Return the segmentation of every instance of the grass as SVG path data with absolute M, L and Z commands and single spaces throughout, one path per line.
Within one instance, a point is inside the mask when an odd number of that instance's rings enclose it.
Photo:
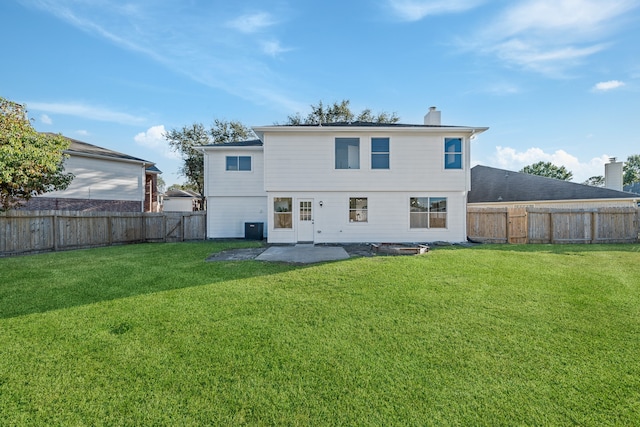
M 0 259 L 0 425 L 534 425 L 634 425 L 640 420 L 640 249 L 639 245 L 487 246 L 470 249 L 439 249 L 423 256 L 360 258 L 305 267 L 249 261 L 205 263 L 207 255 L 230 246 L 228 242 L 136 245 Z

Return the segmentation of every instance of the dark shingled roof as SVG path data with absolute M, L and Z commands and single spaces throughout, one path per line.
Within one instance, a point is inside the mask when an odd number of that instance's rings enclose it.
M 471 169 L 471 190 L 468 194 L 468 203 L 506 202 L 525 201 L 565 200 L 604 199 L 637 198 L 638 195 L 599 187 L 595 187 L 561 180 L 478 165 Z
M 70 142 L 70 148 L 64 151 L 70 154 L 82 154 L 106 157 L 123 160 L 130 160 L 146 164 L 146 171 L 153 173 L 162 173 L 155 165 L 155 163 L 150 161 L 135 157 L 122 153 L 77 140 L 69 137 L 62 136 Z M 56 135 L 52 133 L 45 133 L 49 135 Z
M 232 142 L 217 144 L 211 144 L 205 146 L 207 147 L 226 147 L 233 146 L 237 147 L 248 146 L 261 146 L 263 145 L 262 141 L 258 139 L 243 141 L 236 142 Z
M 462 126 L 435 125 L 413 124 L 391 123 L 366 122 L 362 121 L 354 121 L 352 122 L 337 122 L 317 124 L 301 124 L 293 125 L 287 124 L 281 126 L 300 127 L 383 127 L 416 128 L 458 128 Z
M 182 197 L 183 198 L 200 198 L 200 196 L 195 192 L 188 190 L 174 189 L 172 190 L 167 190 L 164 194 L 165 197 L 170 198 Z
M 624 186 L 624 191 L 640 195 L 640 182 L 636 182 L 629 185 Z

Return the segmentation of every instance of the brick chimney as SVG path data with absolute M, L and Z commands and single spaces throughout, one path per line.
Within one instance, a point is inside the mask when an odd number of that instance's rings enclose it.
M 441 124 L 441 112 L 437 110 L 435 106 L 431 106 L 433 107 L 430 107 L 428 112 L 424 117 L 424 125 L 440 126 Z
M 614 156 L 609 159 L 609 163 L 605 164 L 605 188 L 619 191 L 623 191 L 623 162 L 617 162 L 617 160 Z

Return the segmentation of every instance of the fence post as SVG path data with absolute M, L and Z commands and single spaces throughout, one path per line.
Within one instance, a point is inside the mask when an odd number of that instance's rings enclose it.
M 597 226 L 596 222 L 598 218 L 598 213 L 594 210 L 591 214 L 591 235 L 592 233 L 591 239 L 591 243 L 594 244 L 597 242 Z
M 147 242 L 146 223 L 146 214 L 144 212 L 141 214 L 141 218 L 142 224 L 141 223 L 142 234 L 142 241 L 146 243 Z

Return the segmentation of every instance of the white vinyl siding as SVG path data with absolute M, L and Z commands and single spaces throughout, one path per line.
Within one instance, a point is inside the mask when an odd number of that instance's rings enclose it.
M 137 163 L 98 159 L 72 155 L 64 161 L 65 171 L 73 173 L 75 177 L 67 189 L 44 194 L 43 197 L 76 199 L 107 200 L 144 201 L 145 169 L 143 163 Z
M 215 197 L 208 200 L 207 209 L 207 238 L 244 238 L 244 226 L 245 222 L 261 222 L 265 224 L 265 234 L 267 231 L 267 196 L 262 197 Z
M 466 196 L 461 192 L 421 194 L 406 192 L 368 192 L 358 195 L 358 198 L 367 198 L 367 222 L 349 222 L 350 200 L 354 194 L 347 192 L 289 192 L 275 194 L 274 197 L 291 197 L 294 208 L 294 219 L 300 214 L 296 209 L 300 199 L 314 199 L 314 243 L 319 244 L 323 243 L 378 242 L 430 242 L 439 241 L 460 242 L 466 240 Z M 416 196 L 424 197 L 441 197 L 447 199 L 447 228 L 411 229 L 408 207 L 409 199 Z M 295 220 L 292 229 L 274 229 L 273 225 L 269 226 L 269 243 L 297 243 L 297 225 Z M 274 215 L 271 211 L 270 218 Z
M 393 154 L 390 158 L 390 169 L 383 174 L 378 170 L 371 170 L 369 160 L 360 164 L 360 169 L 335 169 L 335 139 L 341 133 L 287 133 L 265 134 L 265 162 L 264 187 L 267 192 L 286 191 L 407 191 L 467 191 L 470 174 L 467 166 L 460 170 L 444 170 L 443 165 L 444 147 L 442 135 L 435 135 L 415 133 L 393 135 L 392 143 Z M 374 131 L 360 132 L 360 155 L 362 159 L 371 159 L 371 144 L 362 142 L 378 136 Z M 467 145 L 467 138 L 463 138 L 463 142 Z
M 206 171 L 205 176 L 205 191 L 207 198 L 214 197 L 241 196 L 265 196 L 263 176 L 264 175 L 262 147 L 217 147 L 208 151 L 205 160 L 205 167 Z M 227 157 L 247 157 L 251 155 L 251 170 L 240 173 L 237 171 L 227 171 Z

